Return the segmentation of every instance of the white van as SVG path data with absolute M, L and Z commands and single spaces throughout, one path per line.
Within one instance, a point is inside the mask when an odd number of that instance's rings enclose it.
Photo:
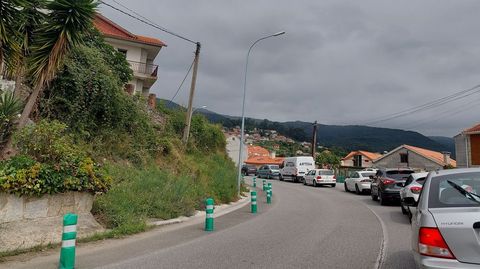
M 296 157 L 291 157 L 285 158 L 281 168 L 280 173 L 279 179 L 282 180 L 285 178 L 290 178 L 294 182 L 299 182 L 299 180 L 303 181 L 307 172 L 315 168 L 315 163 L 313 157 L 309 156 L 300 156 Z

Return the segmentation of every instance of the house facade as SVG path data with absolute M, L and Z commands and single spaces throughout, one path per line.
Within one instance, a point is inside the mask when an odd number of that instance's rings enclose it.
M 153 63 L 162 48 L 167 46 L 166 44 L 160 40 L 155 38 L 137 35 L 130 32 L 115 23 L 102 15 L 97 13 L 94 22 L 95 27 L 97 28 L 104 37 L 105 41 L 117 50 L 125 55 L 126 59 L 129 63 L 133 72 L 133 78 L 126 86 L 126 91 L 132 94 L 143 94 L 144 96 L 148 96 L 151 88 L 158 78 L 158 66 Z
M 270 152 L 266 149 L 262 147 L 258 146 L 248 146 L 248 159 L 244 161 L 245 164 L 254 165 L 258 168 L 261 166 L 270 164 L 275 165 L 280 165 L 284 162 L 284 158 L 280 157 L 276 157 L 276 156 L 275 152 Z
M 446 166 L 456 167 L 456 161 L 450 158 L 450 153 L 446 152 L 439 152 L 408 145 L 402 145 L 373 161 L 374 167 L 397 168 L 410 168 L 419 171 L 430 171 L 444 168 Z
M 373 161 L 382 156 L 381 154 L 358 150 L 359 151 L 353 151 L 351 152 L 341 160 L 341 166 L 346 167 L 365 168 L 369 168 L 373 166 Z
M 454 137 L 455 143 L 455 147 L 457 162 L 458 167 L 464 168 L 473 167 L 480 167 L 480 123 L 476 125 L 461 132 L 461 133 Z

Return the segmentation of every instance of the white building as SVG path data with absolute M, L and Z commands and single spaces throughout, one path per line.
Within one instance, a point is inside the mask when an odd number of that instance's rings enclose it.
M 103 34 L 105 41 L 111 45 L 120 52 L 125 54 L 127 60 L 130 64 L 133 71 L 133 78 L 126 87 L 127 92 L 134 94 L 141 94 L 148 96 L 151 86 L 156 82 L 158 75 L 158 65 L 154 65 L 154 61 L 162 47 L 166 47 L 166 44 L 160 40 L 155 38 L 137 35 L 130 32 L 103 16 L 97 13 L 94 23 L 97 29 Z

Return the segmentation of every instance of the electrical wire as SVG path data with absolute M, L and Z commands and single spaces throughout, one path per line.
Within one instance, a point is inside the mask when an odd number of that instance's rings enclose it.
M 175 94 L 171 99 L 170 101 L 173 102 L 173 101 L 179 92 L 187 78 L 194 64 L 195 60 L 193 60 L 184 78 L 178 88 Z
M 139 15 L 135 16 L 129 13 L 102 0 L 100 0 L 99 3 L 103 4 L 119 12 L 143 23 L 150 26 L 162 31 L 179 38 L 194 44 L 197 44 L 197 42 L 182 36 L 167 29 L 158 25 L 158 24 L 152 22 L 151 20 L 147 19 L 143 16 Z M 135 14 L 139 14 L 130 9 L 126 8 Z M 126 6 L 122 5 L 120 5 L 124 7 Z M 141 17 L 143 18 L 139 18 L 139 16 Z
M 451 102 L 459 100 L 480 92 L 480 85 L 476 85 L 476 86 L 453 94 L 448 96 L 437 99 L 427 103 L 398 112 L 387 115 L 368 122 L 364 123 L 364 125 L 370 125 L 398 118 L 406 116 L 422 111 L 434 108 Z

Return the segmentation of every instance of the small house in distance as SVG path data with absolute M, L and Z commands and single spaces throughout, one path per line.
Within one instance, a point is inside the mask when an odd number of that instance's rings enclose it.
M 443 153 L 422 148 L 406 145 L 401 145 L 384 155 L 374 161 L 374 167 L 399 168 L 410 168 L 415 170 L 419 170 L 429 171 L 443 168 L 447 166 L 456 167 L 456 161 L 450 158 L 450 153 L 444 151 Z
M 351 152 L 341 160 L 341 166 L 344 167 L 368 168 L 372 167 L 373 165 L 373 161 L 382 156 L 382 155 L 378 153 L 374 153 L 366 151 L 356 150 L 358 151 L 353 151 Z
M 480 123 L 476 125 L 461 132 L 461 133 L 454 137 L 455 141 L 455 147 L 457 162 L 457 166 L 462 168 L 475 167 L 480 167 Z

